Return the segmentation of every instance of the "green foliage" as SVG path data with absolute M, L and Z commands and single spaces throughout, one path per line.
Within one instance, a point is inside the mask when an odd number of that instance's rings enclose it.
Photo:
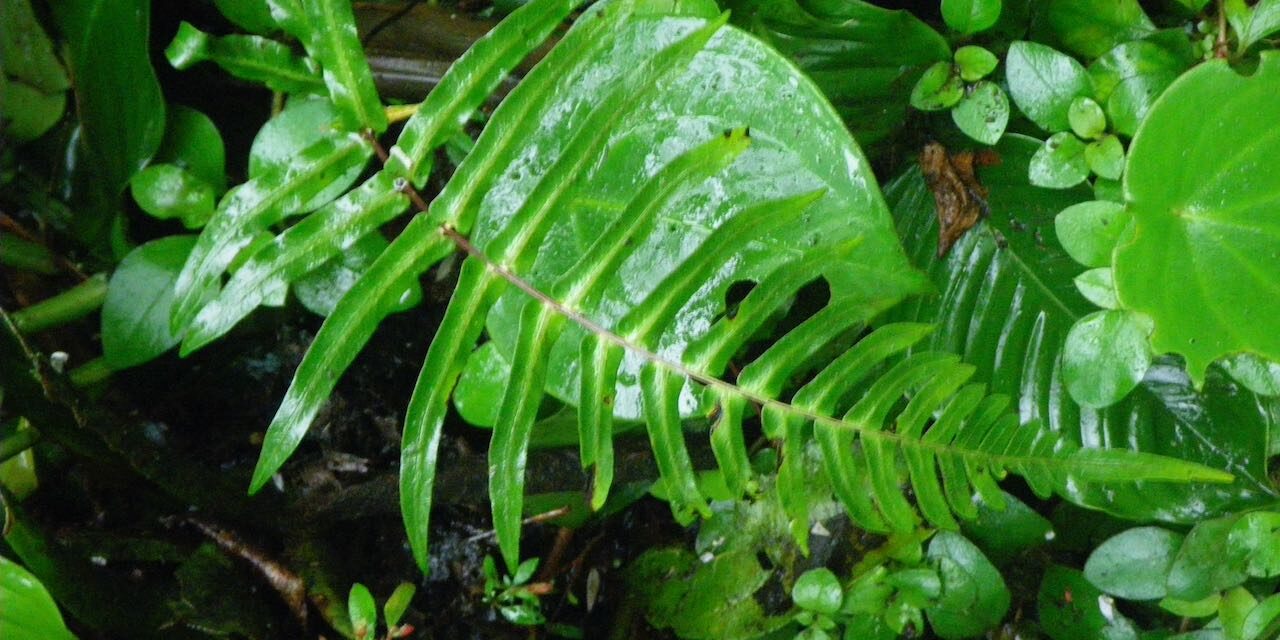
M 1203 384 L 1207 367 L 1221 356 L 1248 351 L 1271 361 L 1280 361 L 1280 335 L 1258 318 L 1274 316 L 1280 273 L 1265 266 L 1280 249 L 1280 218 L 1267 203 L 1273 196 L 1280 165 L 1276 146 L 1262 143 L 1276 133 L 1268 111 L 1270 89 L 1280 77 L 1280 58 L 1268 53 L 1253 76 L 1243 77 L 1222 62 L 1204 63 L 1183 76 L 1152 109 L 1132 145 L 1126 180 L 1126 203 L 1134 222 L 1114 254 L 1115 282 L 1120 301 L 1126 307 L 1149 315 L 1154 323 L 1152 345 L 1157 351 L 1178 353 L 1186 358 L 1188 371 L 1197 385 Z M 1189 140 L 1182 129 L 1194 113 L 1211 107 L 1220 117 L 1205 121 Z M 1154 271 L 1180 286 L 1169 288 L 1157 286 L 1148 275 Z M 1246 166 L 1251 176 L 1247 181 L 1235 178 Z
M 521 563 L 512 574 L 499 576 L 496 564 L 491 556 L 486 556 L 483 567 L 485 580 L 484 587 L 484 597 L 486 602 L 498 610 L 501 615 L 510 623 L 521 626 L 536 626 L 546 622 L 541 610 L 539 594 L 529 582 L 537 568 L 539 562 L 538 558 L 531 558 Z
M 217 0 L 226 17 L 253 35 L 212 36 L 183 21 L 165 53 L 179 70 L 206 61 L 277 92 L 277 109 L 253 141 L 244 182 L 230 189 L 221 133 L 200 111 L 164 103 L 147 55 L 147 3 L 122 8 L 91 0 L 53 5 L 55 48 L 26 1 L 6 3 L 0 98 L 8 136 L 74 158 L 105 228 L 115 228 L 114 274 L 11 316 L 15 328 L 34 333 L 102 309 L 103 363 L 114 370 L 142 364 L 180 343 L 184 355 L 213 344 L 258 307 L 297 302 L 326 318 L 267 431 L 250 490 L 261 490 L 296 450 L 344 372 L 386 317 L 422 301 L 421 274 L 462 249 L 458 278 L 406 411 L 398 494 L 412 555 L 425 570 L 441 437 L 452 402 L 463 419 L 493 429 L 487 473 L 496 537 L 508 576 L 486 557 L 483 598 L 514 625 L 543 625 L 536 558 L 522 561 L 520 543 L 530 447 L 572 442 L 592 480 L 585 504 L 605 510 L 614 486 L 614 436 L 629 428 L 645 433 L 659 473 L 652 490 L 684 525 L 702 519 L 697 550 L 650 549 L 627 573 L 648 621 L 684 637 L 888 638 L 929 628 L 942 639 L 988 634 L 1038 586 L 1038 629 L 1055 639 L 1163 637 L 1179 626 L 1192 637 L 1267 638 L 1280 626 L 1280 517 L 1268 510 L 1278 495 L 1266 469 L 1280 415 L 1276 186 L 1274 90 L 1280 75 L 1272 37 L 1280 28 L 1280 2 L 1184 1 L 1148 16 L 1137 2 L 941 0 L 939 24 L 861 2 L 817 0 L 605 0 L 583 11 L 489 116 L 474 143 L 467 132 L 502 80 L 580 8 L 578 0 L 532 0 L 462 55 L 420 106 L 385 108 L 357 34 L 352 5 L 342 0 Z M 824 521 L 846 515 L 859 532 L 887 537 L 838 570 L 795 565 Z M 1031 494 L 1162 526 L 1106 523 L 1100 536 L 1039 516 Z M 197 586 L 227 572 L 207 551 L 183 564 L 181 618 L 202 625 L 212 598 Z M 908 159 L 921 138 L 990 148 L 972 157 L 956 153 L 926 182 Z M 354 585 L 344 614 L 358 637 L 376 637 L 378 608 L 367 587 Z M 151 228 L 199 230 L 199 236 L 133 237 L 116 197 L 125 185 Z M 50 274 L 71 264 L 9 238 L 4 264 Z M 5 156 L 0 195 L 60 192 L 53 180 L 15 188 L 33 172 Z M 414 591 L 402 584 L 383 607 L 388 639 L 413 632 L 399 622 Z M 40 537 L 20 532 L 14 549 L 49 576 Z M 945 255 L 937 256 L 938 219 L 956 225 L 977 221 Z M 97 629 L 138 633 L 141 621 L 97 623 L 84 600 L 68 610 Z M 439 157 L 458 165 L 431 202 L 420 199 Z M 58 125 L 70 79 L 74 81 L 79 133 Z M 716 468 L 698 470 L 689 443 L 706 436 Z M 893 177 L 882 195 L 864 149 Z M 795 606 L 758 599 L 772 580 Z M 391 120 L 413 113 L 384 153 Z M 63 600 L 77 597 L 61 582 L 47 581 Z M 999 484 L 1013 472 L 1031 491 Z M 1021 563 L 1029 549 L 1052 560 Z
M 59 640 L 76 638 L 65 626 L 56 604 L 39 580 L 20 565 L 0 555 L 0 636 L 13 640 Z

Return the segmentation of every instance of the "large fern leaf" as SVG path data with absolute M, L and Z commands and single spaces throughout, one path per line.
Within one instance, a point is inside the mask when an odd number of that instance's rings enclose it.
M 998 505 L 996 481 L 1009 471 L 1023 475 L 1038 492 L 1063 491 L 1070 485 L 1133 480 L 1227 481 L 1225 473 L 1169 459 L 1078 447 L 1034 423 L 1020 426 L 1006 399 L 970 382 L 975 368 L 944 352 L 906 353 L 930 333 L 925 324 L 871 325 L 884 310 L 927 287 L 923 275 L 910 268 L 865 158 L 820 92 L 785 59 L 753 37 L 728 26 L 710 1 L 606 0 L 584 13 L 570 32 L 504 101 L 444 191 L 401 234 L 327 318 L 268 432 L 253 484 L 260 488 L 296 446 L 337 377 L 391 306 L 401 278 L 420 272 L 458 245 L 467 251 L 455 292 L 428 354 L 406 416 L 401 475 L 401 506 L 416 560 L 425 568 L 428 522 L 438 443 L 449 397 L 469 354 L 485 332 L 512 364 L 498 411 L 489 459 L 494 520 L 505 561 L 516 567 L 528 441 L 540 403 L 547 392 L 579 408 L 583 460 L 596 466 L 594 503 L 604 499 L 611 473 L 611 422 L 618 418 L 644 419 L 661 474 L 678 518 L 706 511 L 683 440 L 682 417 L 717 407 L 720 416 L 711 436 L 716 458 L 736 489 L 745 485 L 747 464 L 742 421 L 758 407 L 766 434 L 783 442 L 784 476 L 797 482 L 796 449 L 815 439 L 836 492 L 859 525 L 878 531 L 907 530 L 922 517 L 937 526 L 955 526 L 953 513 L 970 515 L 974 494 Z M 735 377 L 731 363 L 767 335 L 768 320 L 786 311 L 802 286 L 823 280 L 832 294 L 826 305 L 785 334 L 767 339 Z M 323 252 L 341 248 L 334 238 L 361 234 L 340 227 L 328 235 L 308 227 L 293 244 L 280 237 L 276 257 L 253 268 L 275 280 L 307 263 L 296 248 L 310 242 Z M 362 187 L 370 198 L 409 188 L 394 151 L 388 169 Z M 756 284 L 733 314 L 726 311 L 725 291 L 742 280 Z M 525 10 L 537 13 L 552 0 L 535 0 Z M 916 507 L 904 497 L 904 483 L 914 489 Z M 292 229 L 324 219 L 321 211 Z
M 1010 135 L 997 148 L 1002 164 L 981 170 L 980 177 L 990 192 L 990 216 L 961 240 L 943 260 L 935 258 L 937 230 L 933 199 L 917 169 L 909 171 L 885 187 L 905 245 L 916 264 L 926 269 L 938 287 L 940 295 L 916 299 L 894 311 L 894 318 L 938 324 L 938 329 L 926 342 L 927 347 L 959 353 L 995 391 L 1017 398 L 1017 410 L 1023 421 L 1040 420 L 1075 443 L 1093 447 L 1122 447 L 1195 461 L 1233 473 L 1234 484 L 1151 484 L 1142 482 L 1108 487 L 1074 486 L 1066 495 L 1075 502 L 1132 519 L 1190 522 L 1275 501 L 1278 492 L 1267 475 L 1266 462 L 1273 450 L 1272 435 L 1280 424 L 1280 402 L 1239 389 L 1223 376 L 1214 374 L 1203 391 L 1197 392 L 1178 362 L 1158 362 L 1138 389 L 1123 402 L 1096 412 L 1073 403 L 1063 386 L 1061 360 L 1064 339 L 1073 322 L 1095 309 L 1078 293 L 1072 281 L 1083 269 L 1062 250 L 1054 231 L 1054 216 L 1065 207 L 1093 197 L 1087 189 L 1061 190 L 1040 189 L 1026 184 L 1026 167 L 1039 142 Z

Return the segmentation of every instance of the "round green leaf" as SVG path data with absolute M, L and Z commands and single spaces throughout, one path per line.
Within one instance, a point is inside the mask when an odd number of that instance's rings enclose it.
M 7 138 L 16 142 L 33 140 L 52 128 L 62 117 L 66 102 L 66 93 L 62 91 L 47 94 L 27 84 L 7 79 L 0 75 L 0 116 L 4 121 L 4 133 Z
M 1073 279 L 1078 291 L 1088 300 L 1099 307 L 1106 309 L 1116 309 L 1120 307 L 1115 293 L 1113 275 L 1111 268 L 1098 268 L 1085 271 Z
M 1090 97 L 1078 96 L 1071 102 L 1068 113 L 1068 118 L 1071 129 L 1079 138 L 1093 139 L 1102 135 L 1106 128 L 1106 117 L 1100 105 Z
M 1220 594 L 1214 593 L 1208 597 L 1195 601 L 1187 601 L 1169 597 L 1163 598 L 1159 604 L 1161 608 L 1179 617 L 1200 618 L 1213 616 L 1217 614 L 1221 598 Z
M 1280 518 L 1280 514 L 1272 512 L 1254 512 L 1245 515 L 1236 522 L 1228 535 L 1227 543 L 1232 549 L 1246 551 L 1248 559 L 1246 570 L 1250 576 L 1261 578 L 1269 578 L 1280 574 Z
M 1183 540 L 1182 534 L 1157 527 L 1139 527 L 1125 531 L 1106 540 L 1093 551 L 1085 565 L 1084 574 L 1093 585 L 1114 596 L 1132 600 L 1156 600 L 1164 597 L 1166 593 L 1166 577 L 1175 555 Z
M 0 636 L 8 640 L 74 640 L 75 636 L 67 629 L 56 604 L 39 580 L 24 568 L 4 556 L 0 556 Z
M 1006 61 L 1006 76 L 1011 96 L 1021 111 L 1036 124 L 1046 131 L 1061 132 L 1069 128 L 1068 112 L 1072 101 L 1078 96 L 1088 96 L 1092 94 L 1092 83 L 1084 68 L 1073 58 L 1042 44 L 1017 40 L 1010 46 Z
M 1030 183 L 1035 186 L 1060 189 L 1070 188 L 1083 182 L 1089 176 L 1089 169 L 1085 155 L 1086 144 L 1067 131 L 1052 135 L 1036 153 L 1031 160 L 1028 171 Z
M 1280 395 L 1280 363 L 1269 361 L 1249 353 L 1242 353 L 1226 357 L 1220 362 L 1231 377 L 1254 393 L 1266 396 L 1275 396 Z
M 226 181 L 224 144 L 219 130 L 206 115 L 194 109 L 180 105 L 171 105 L 168 111 L 165 135 L 151 163 L 175 163 L 210 185 L 219 193 L 225 190 Z
M 930 543 L 927 556 L 936 566 L 942 581 L 942 591 L 935 605 L 925 609 L 930 625 L 938 636 L 945 639 L 973 637 L 997 626 L 1009 608 L 1011 596 L 1000 574 L 979 549 L 961 535 L 946 531 L 939 531 Z
M 1151 364 L 1151 354 L 1147 338 L 1149 332 L 1139 315 L 1130 312 L 1106 310 L 1093 313 L 1076 322 L 1067 336 L 1063 356 L 1064 378 L 1070 395 L 1077 403 L 1090 408 L 1106 407 L 1124 398 L 1142 379 Z
M 917 109 L 924 111 L 935 111 L 950 108 L 960 101 L 964 95 L 963 83 L 955 72 L 955 66 L 948 62 L 938 62 L 926 69 L 914 87 L 910 97 L 910 104 Z
M 1280 361 L 1280 332 L 1274 319 L 1280 316 L 1280 214 L 1275 195 L 1280 189 L 1280 143 L 1276 143 L 1280 108 L 1273 91 L 1280 81 L 1280 56 L 1267 52 L 1253 76 L 1240 76 L 1223 61 L 1208 62 L 1190 71 L 1170 87 L 1152 109 L 1131 144 L 1125 178 L 1127 205 L 1133 216 L 1133 234 L 1116 248 L 1114 265 L 1117 290 L 1122 304 L 1147 315 L 1155 322 L 1152 345 L 1157 351 L 1183 354 L 1192 379 L 1200 386 L 1210 363 L 1224 355 L 1248 351 L 1273 361 Z
M 1009 117 L 1009 103 L 1004 91 L 993 82 L 982 81 L 969 87 L 964 98 L 951 111 L 953 120 L 960 130 L 973 139 L 988 145 L 994 145 L 1004 133 Z
M 796 605 L 804 609 L 828 615 L 835 614 L 840 608 L 843 596 L 841 585 L 835 575 L 829 570 L 825 568 L 818 568 L 807 571 L 798 578 L 793 587 L 791 595 Z
M 962 80 L 969 82 L 975 82 L 989 75 L 998 66 L 998 58 L 990 51 L 983 47 L 974 45 L 968 45 L 957 49 L 954 55 L 954 61 L 959 70 Z
M 1087 267 L 1105 267 L 1111 265 L 1111 255 L 1121 233 L 1129 223 L 1130 217 L 1122 204 L 1108 201 L 1089 201 L 1073 205 L 1059 213 L 1055 219 L 1055 229 L 1062 246 L 1073 259 Z
M 111 277 L 101 315 L 103 352 L 107 364 L 114 369 L 132 367 L 150 360 L 177 344 L 181 337 L 171 332 L 169 318 L 173 300 L 174 282 L 195 242 L 195 236 L 163 237 L 137 247 L 123 259 Z
M 1095 199 L 1124 203 L 1123 190 L 1123 186 L 1119 180 L 1112 180 L 1099 177 L 1094 180 L 1093 189 Z
M 159 164 L 150 166 L 135 175 L 130 182 L 131 193 L 142 210 L 159 219 L 181 219 L 188 228 L 198 228 L 204 225 L 213 214 L 215 205 L 213 187 L 182 168 L 171 164 Z
M 986 30 L 995 24 L 999 18 L 1002 7 L 1002 0 L 941 0 L 941 12 L 944 20 L 948 27 L 962 34 L 966 35 Z
M 1088 144 L 1085 149 L 1085 159 L 1092 172 L 1103 178 L 1114 180 L 1118 180 L 1123 173 L 1124 163 L 1124 149 L 1118 138 L 1113 135 L 1107 135 Z
M 1086 57 L 1096 57 L 1120 43 L 1141 38 L 1155 30 L 1155 26 L 1143 11 L 1137 0 L 1054 0 L 1048 3 L 1045 20 L 1050 30 L 1069 50 Z

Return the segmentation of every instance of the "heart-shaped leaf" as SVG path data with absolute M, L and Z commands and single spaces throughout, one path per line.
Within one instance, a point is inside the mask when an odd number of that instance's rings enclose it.
M 1155 322 L 1152 344 L 1157 351 L 1179 353 L 1186 358 L 1188 371 L 1197 385 L 1203 384 L 1207 367 L 1216 359 L 1236 352 L 1250 352 L 1280 362 L 1280 260 L 1280 131 L 1276 126 L 1280 111 L 1272 90 L 1280 80 L 1280 55 L 1266 53 L 1253 76 L 1243 77 L 1222 61 L 1207 63 L 1190 71 L 1171 86 L 1151 110 L 1131 145 L 1125 185 L 1126 207 L 1133 217 L 1132 233 L 1117 247 L 1114 262 L 1117 291 L 1124 306 L 1145 313 Z

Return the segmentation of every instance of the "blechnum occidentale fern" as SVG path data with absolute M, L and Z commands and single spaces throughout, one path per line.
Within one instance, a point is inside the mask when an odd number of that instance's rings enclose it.
M 607 0 L 589 9 L 500 106 L 444 190 L 428 205 L 417 194 L 430 172 L 432 152 L 458 132 L 506 73 L 576 8 L 575 0 L 535 0 L 516 12 L 458 61 L 384 154 L 373 139 L 387 127 L 343 2 L 273 2 L 278 21 L 322 64 L 326 86 L 348 133 L 318 142 L 285 166 L 259 175 L 224 199 L 178 279 L 173 319 L 188 353 L 223 334 L 246 314 L 417 203 L 419 211 L 327 317 L 269 429 L 251 489 L 260 489 L 295 449 L 337 380 L 384 317 L 398 308 L 406 283 L 460 248 L 466 252 L 455 291 L 431 346 L 405 417 L 400 503 L 415 558 L 424 568 L 437 446 L 451 393 L 483 334 L 508 362 L 490 450 L 490 489 L 497 537 L 509 567 L 517 565 L 526 455 L 541 400 L 548 393 L 578 409 L 581 461 L 593 469 L 592 506 L 602 506 L 612 480 L 613 420 L 643 420 L 674 512 L 682 520 L 707 511 L 684 440 L 683 420 L 698 415 L 712 417 L 711 448 L 732 492 L 741 495 L 751 476 L 742 422 L 758 411 L 765 436 L 782 444 L 778 488 L 792 519 L 808 522 L 796 483 L 803 483 L 802 452 L 814 442 L 833 490 L 860 527 L 879 532 L 910 530 L 921 520 L 946 529 L 975 513 L 974 496 L 996 507 L 1003 502 L 996 482 L 1010 471 L 1043 495 L 1071 484 L 1146 481 L 1230 481 L 1230 475 L 1197 465 L 1128 451 L 1081 449 L 1038 423 L 1019 424 L 1006 396 L 989 395 L 958 356 L 915 348 L 930 326 L 876 323 L 882 312 L 928 287 L 906 260 L 867 162 L 835 113 L 815 87 L 776 52 L 731 26 L 710 1 Z M 787 312 L 802 286 L 824 280 L 831 296 L 822 308 L 782 335 L 772 335 L 773 320 Z M 329 202 L 331 186 L 375 155 L 383 156 L 382 168 L 360 186 Z M 754 283 L 733 314 L 725 310 L 726 291 L 737 282 Z M 254 238 L 287 216 L 308 215 L 266 243 Z M 223 274 L 242 252 L 247 258 L 223 285 Z

